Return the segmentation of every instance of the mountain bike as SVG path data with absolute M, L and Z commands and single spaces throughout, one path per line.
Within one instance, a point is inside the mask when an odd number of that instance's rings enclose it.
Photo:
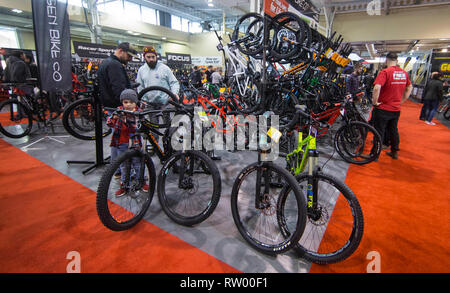
M 286 155 L 287 168 L 295 177 L 302 192 L 306 199 L 307 207 L 307 221 L 305 230 L 295 249 L 303 259 L 320 264 L 327 264 L 341 261 L 352 255 L 359 245 L 363 235 L 364 223 L 362 210 L 356 197 L 349 187 L 334 177 L 323 172 L 318 164 L 318 155 L 316 141 L 318 126 L 320 122 L 304 112 L 298 106 L 294 120 L 299 121 L 302 116 L 308 128 L 307 136 L 303 138 L 303 132 L 298 132 L 298 143 L 290 143 L 292 151 Z M 287 237 L 291 234 L 290 224 L 284 215 L 291 205 L 286 195 L 288 191 L 284 189 L 277 203 L 277 209 L 279 213 L 279 220 L 282 233 Z M 286 127 L 287 131 L 292 131 L 294 127 Z
M 1 85 L 12 89 L 10 99 L 4 101 L 0 103 L 0 132 L 9 137 L 14 138 L 20 138 L 30 134 L 33 125 L 33 121 L 37 122 L 39 128 L 41 123 L 45 125 L 43 127 L 52 126 L 52 122 L 58 119 L 63 110 L 64 105 L 72 101 L 69 95 L 48 93 L 37 90 L 27 94 L 23 87 L 28 87 L 29 91 L 35 88 L 36 83 L 30 80 L 29 82 L 22 84 L 14 83 Z
M 177 102 L 176 96 L 165 88 L 157 87 L 147 87 L 139 93 L 140 98 L 149 91 L 162 91 L 169 95 L 172 100 L 168 101 L 176 108 L 157 110 L 148 110 L 141 112 L 133 112 L 111 108 L 104 108 L 118 115 L 130 115 L 137 118 L 137 132 L 145 140 L 142 149 L 131 149 L 126 151 L 108 166 L 100 180 L 97 192 L 97 211 L 102 223 L 111 230 L 119 231 L 131 228 L 140 221 L 150 206 L 156 185 L 159 201 L 163 210 L 170 219 L 179 224 L 189 226 L 197 224 L 207 219 L 212 213 L 219 202 L 221 191 L 221 180 L 219 170 L 212 160 L 205 154 L 199 151 L 191 150 L 176 151 L 171 146 L 171 138 L 174 130 L 169 125 L 150 122 L 148 115 L 153 115 L 173 112 L 186 114 L 193 118 L 193 111 Z M 153 151 L 161 161 L 162 166 L 157 179 L 153 161 L 147 143 L 153 147 Z M 118 168 L 125 178 L 123 182 L 118 182 L 112 179 Z M 114 194 L 121 186 L 127 190 L 125 195 L 118 197 Z M 163 148 L 158 142 L 154 135 L 162 136 Z M 142 188 L 147 185 L 148 191 Z M 165 132 L 160 131 L 165 128 Z
M 295 178 L 285 169 L 273 162 L 262 160 L 268 154 L 258 146 L 258 161 L 247 166 L 239 173 L 233 185 L 231 196 L 231 209 L 234 222 L 239 232 L 249 245 L 257 250 L 267 254 L 278 254 L 287 251 L 297 244 L 304 231 L 306 222 L 306 208 L 305 197 L 301 192 Z M 283 197 L 288 204 L 282 206 L 278 204 Z M 283 233 L 284 226 L 289 226 L 289 234 Z M 261 135 L 264 141 L 265 135 Z M 280 208 L 285 209 L 282 213 Z

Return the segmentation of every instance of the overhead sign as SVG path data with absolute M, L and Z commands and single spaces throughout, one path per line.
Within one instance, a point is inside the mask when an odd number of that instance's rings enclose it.
M 192 63 L 193 65 L 202 66 L 202 65 L 209 66 L 222 66 L 222 57 L 220 56 L 193 56 L 192 59 Z
M 440 72 L 444 75 L 442 76 L 447 79 L 450 78 L 450 52 L 433 52 L 432 56 L 431 65 L 431 72 Z
M 67 12 L 67 1 L 55 0 L 32 0 L 32 4 L 33 22 L 41 85 L 41 89 L 50 92 L 67 91 L 72 89 L 71 47 L 70 41 L 69 18 Z
M 320 11 L 308 0 L 265 0 L 264 6 L 264 10 L 267 15 L 273 17 L 280 13 L 285 12 L 290 12 L 301 15 L 317 22 L 319 21 L 319 17 Z
M 173 64 L 191 64 L 191 55 L 188 54 L 172 53 L 167 52 L 166 55 L 168 65 Z
M 73 41 L 73 44 L 75 52 L 79 57 L 84 58 L 89 58 L 104 59 L 113 54 L 116 48 L 117 47 L 113 46 L 98 44 L 89 43 Z

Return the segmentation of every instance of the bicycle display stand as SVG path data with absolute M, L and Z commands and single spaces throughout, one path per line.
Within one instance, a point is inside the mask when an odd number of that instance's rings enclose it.
M 94 108 L 95 130 L 95 134 L 96 156 L 96 161 L 67 161 L 67 164 L 90 164 L 91 166 L 81 172 L 85 175 L 92 170 L 102 166 L 108 164 L 110 160 L 110 156 L 106 158 L 103 157 L 103 147 L 102 124 L 102 107 L 98 98 L 98 94 L 94 94 Z

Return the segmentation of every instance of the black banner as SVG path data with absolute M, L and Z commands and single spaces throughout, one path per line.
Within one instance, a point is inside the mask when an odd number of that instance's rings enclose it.
M 191 64 L 191 55 L 187 54 L 171 53 L 167 52 L 166 54 L 167 62 L 168 65 L 172 64 L 176 65 L 185 64 Z
M 37 56 L 40 75 L 41 89 L 50 92 L 65 91 L 72 90 L 71 59 L 71 52 L 69 18 L 67 12 L 67 1 L 55 0 L 32 0 L 32 7 L 34 30 Z
M 116 46 L 113 46 L 98 44 L 81 42 L 73 41 L 73 44 L 75 52 L 79 57 L 84 58 L 88 58 L 105 59 L 109 56 L 115 52 Z
M 442 73 L 444 78 L 449 80 L 450 76 L 450 52 L 433 52 L 432 56 L 431 65 L 431 72 L 440 72 Z

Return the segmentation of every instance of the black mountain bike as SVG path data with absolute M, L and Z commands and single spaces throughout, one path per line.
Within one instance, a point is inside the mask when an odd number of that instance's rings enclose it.
M 306 223 L 306 206 L 305 197 L 302 193 L 293 175 L 273 161 L 266 161 L 262 158 L 268 154 L 258 147 L 258 161 L 247 166 L 239 173 L 233 185 L 231 197 L 231 207 L 233 219 L 242 237 L 254 248 L 266 254 L 278 254 L 288 250 L 296 245 L 303 233 Z M 280 199 L 285 199 L 286 205 L 279 205 Z M 288 234 L 282 231 L 287 226 L 289 230 Z
M 70 95 L 57 94 L 41 92 L 26 94 L 21 88 L 24 86 L 31 88 L 36 86 L 34 80 L 23 84 L 3 84 L 3 86 L 12 88 L 11 98 L 0 103 L 0 132 L 11 138 L 20 138 L 30 134 L 35 120 L 38 124 L 39 128 L 41 123 L 45 126 L 43 127 L 52 126 L 52 122 L 59 118 L 60 115 L 63 111 L 64 105 L 71 101 Z
M 197 224 L 207 219 L 212 213 L 218 204 L 221 193 L 221 180 L 219 170 L 212 160 L 205 154 L 199 151 L 191 150 L 176 151 L 171 146 L 173 130 L 169 125 L 150 122 L 147 115 L 160 115 L 171 112 L 187 114 L 189 117 L 193 117 L 193 110 L 178 103 L 176 97 L 167 89 L 159 87 L 148 87 L 139 93 L 140 97 L 151 91 L 160 91 L 169 95 L 172 100 L 168 101 L 176 108 L 157 110 L 149 110 L 141 112 L 134 112 L 104 108 L 118 115 L 132 115 L 138 120 L 137 125 L 138 132 L 144 139 L 143 150 L 131 149 L 125 152 L 108 166 L 100 180 L 97 192 L 97 209 L 100 219 L 105 226 L 112 230 L 118 231 L 131 228 L 140 221 L 148 209 L 152 200 L 156 184 L 158 196 L 162 209 L 170 219 L 179 224 L 189 226 Z M 153 147 L 153 151 L 161 161 L 162 166 L 157 180 L 155 168 L 147 143 Z M 123 196 L 117 197 L 114 192 L 124 185 L 127 191 Z M 114 180 L 113 176 L 119 168 L 125 181 Z M 159 144 L 154 135 L 162 136 L 163 149 Z M 160 130 L 166 128 L 164 134 Z M 144 186 L 148 186 L 148 190 L 145 190 Z

